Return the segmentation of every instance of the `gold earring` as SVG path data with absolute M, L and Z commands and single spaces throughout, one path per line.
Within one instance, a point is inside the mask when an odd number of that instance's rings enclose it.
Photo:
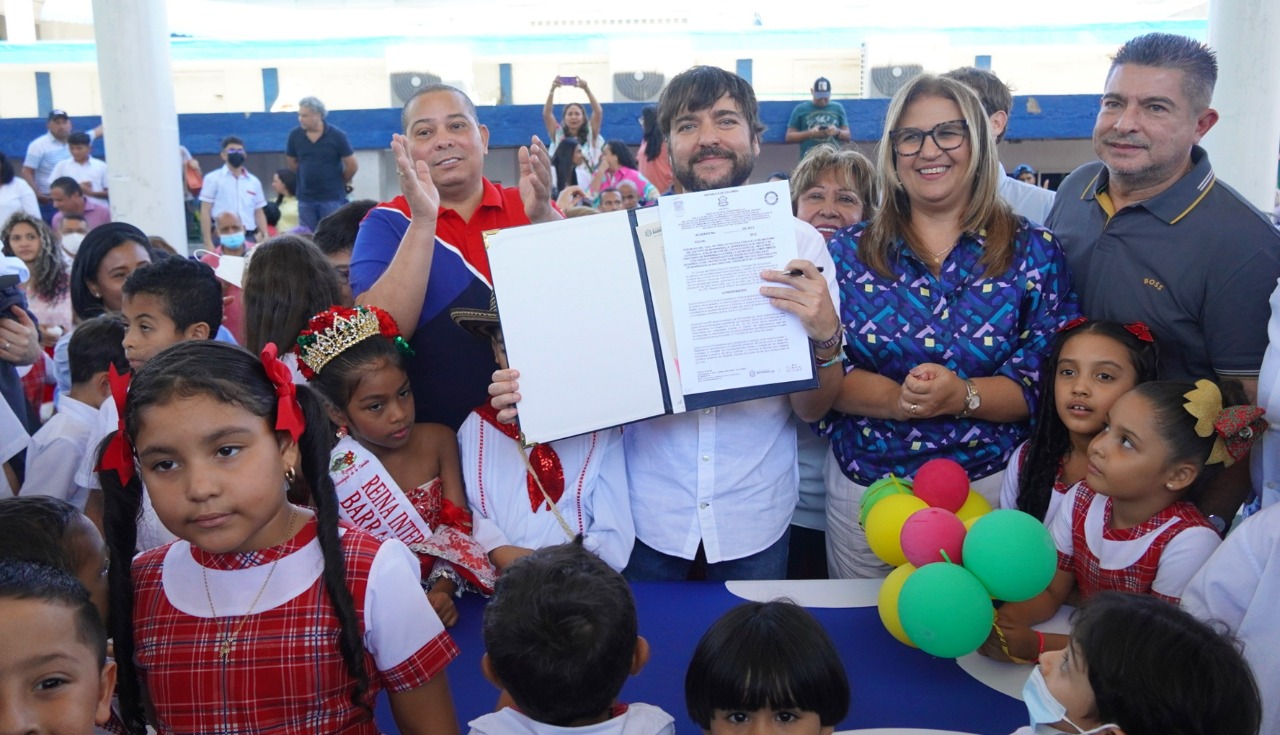
M 285 478 L 287 483 L 291 486 L 293 485 L 296 479 L 296 475 L 295 471 L 293 467 L 289 467 L 285 472 Z

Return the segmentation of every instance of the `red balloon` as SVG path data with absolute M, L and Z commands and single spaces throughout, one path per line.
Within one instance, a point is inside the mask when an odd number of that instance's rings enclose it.
M 950 459 L 938 458 L 926 462 L 916 473 L 913 480 L 914 494 L 923 500 L 930 506 L 944 509 L 954 513 L 962 507 L 967 499 L 970 487 L 968 475 L 961 465 Z
M 917 511 L 908 517 L 902 528 L 900 540 L 903 551 L 909 563 L 918 568 L 931 563 L 948 561 L 955 564 L 961 564 L 964 541 L 967 530 L 963 522 L 952 512 L 939 508 L 930 507 Z

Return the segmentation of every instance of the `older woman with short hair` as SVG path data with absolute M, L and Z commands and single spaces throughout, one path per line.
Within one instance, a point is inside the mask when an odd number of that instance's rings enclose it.
M 870 553 L 858 521 L 858 505 L 865 488 L 885 475 L 911 476 L 927 460 L 946 457 L 963 465 L 975 489 L 995 504 L 1008 454 L 1025 438 L 1037 398 L 1034 388 L 1058 326 L 1079 313 L 1065 260 L 1050 233 L 1013 214 L 997 193 L 999 168 L 994 138 L 978 97 L 964 84 L 930 74 L 910 80 L 891 100 L 878 153 L 878 184 L 885 195 L 880 210 L 867 222 L 839 232 L 828 244 L 836 264 L 849 365 L 833 416 L 818 426 L 832 439 L 833 457 L 828 464 L 828 548 L 833 576 L 883 576 L 889 569 Z
M 838 231 L 872 217 L 876 202 L 875 190 L 876 176 L 873 164 L 864 154 L 852 149 L 841 149 L 829 144 L 822 144 L 812 149 L 792 172 L 790 182 L 793 212 L 798 218 L 814 226 L 829 243 Z

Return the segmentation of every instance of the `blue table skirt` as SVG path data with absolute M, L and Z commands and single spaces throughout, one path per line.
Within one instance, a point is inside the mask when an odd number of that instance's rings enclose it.
M 899 643 L 884 630 L 875 607 L 856 608 L 808 608 L 824 626 L 840 652 L 853 690 L 849 716 L 837 727 L 838 731 L 871 728 L 917 728 L 1004 735 L 1027 723 L 1024 703 L 977 682 L 951 659 L 939 659 Z M 647 667 L 624 686 L 620 701 L 653 703 L 675 716 L 677 733 L 699 732 L 685 711 L 683 696 L 685 670 L 698 639 L 719 616 L 744 600 L 728 592 L 722 583 L 633 583 L 641 632 L 653 650 Z M 481 628 L 484 600 L 470 595 L 458 601 L 460 620 L 451 631 L 462 653 L 447 669 L 458 718 L 466 732 L 466 722 L 493 710 L 499 692 L 482 677 L 479 664 L 483 651 Z M 384 695 L 378 703 L 377 722 L 384 733 L 398 733 Z

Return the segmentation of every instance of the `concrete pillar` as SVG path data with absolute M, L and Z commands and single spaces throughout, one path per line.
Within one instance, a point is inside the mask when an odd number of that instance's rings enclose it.
M 1272 212 L 1277 182 L 1277 150 L 1280 145 L 1280 4 L 1255 0 L 1210 0 L 1209 45 L 1217 52 L 1219 75 L 1212 106 L 1220 112 L 1221 119 L 1205 138 L 1203 144 L 1210 153 L 1215 173 L 1266 214 Z
M 34 0 L 2 0 L 4 10 L 7 39 L 9 43 L 34 43 L 37 39 L 34 10 Z
M 160 235 L 181 251 L 187 243 L 182 186 L 182 170 L 169 47 L 169 33 L 165 0 L 93 0 L 94 21 L 106 152 L 109 162 L 109 185 L 113 220 L 133 223 L 149 235 Z

